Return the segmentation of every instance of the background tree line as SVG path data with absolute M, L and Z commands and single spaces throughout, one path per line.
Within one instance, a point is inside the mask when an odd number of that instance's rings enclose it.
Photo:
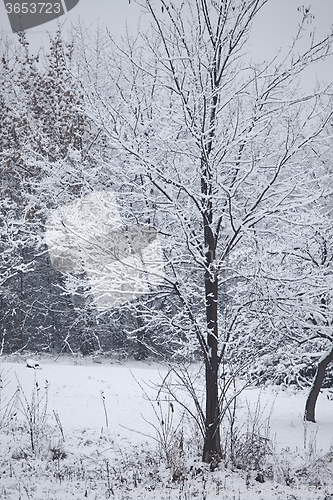
M 87 300 L 79 295 L 72 297 L 64 289 L 64 277 L 51 266 L 44 238 L 45 224 L 49 211 L 81 195 L 90 179 L 96 178 L 96 184 L 103 182 L 103 172 L 96 173 L 96 165 L 88 153 L 95 134 L 84 110 L 84 99 L 70 71 L 73 45 L 64 43 L 60 30 L 50 42 L 49 52 L 45 56 L 31 55 L 24 33 L 20 34 L 16 44 L 10 44 L 2 38 L 1 95 L 1 278 L 0 284 L 2 353 L 29 350 L 41 352 L 80 352 L 84 354 L 122 346 L 124 338 L 112 319 L 96 321 L 96 313 Z

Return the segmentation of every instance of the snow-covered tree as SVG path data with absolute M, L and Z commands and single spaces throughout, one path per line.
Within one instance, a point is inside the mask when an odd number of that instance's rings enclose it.
M 189 350 L 199 349 L 205 366 L 205 405 L 198 409 L 204 441 L 203 460 L 213 464 L 221 459 L 220 424 L 227 406 L 226 391 L 218 388 L 224 377 L 225 364 L 243 332 L 251 337 L 251 317 L 253 331 L 265 332 L 255 322 L 265 302 L 250 294 L 261 267 L 257 251 L 258 243 L 282 231 L 284 215 L 303 203 L 307 196 L 312 167 L 307 160 L 307 151 L 327 125 L 332 113 L 326 110 L 325 89 L 306 95 L 298 89 L 298 79 L 306 68 L 331 52 L 332 34 L 320 42 L 310 38 L 309 46 L 302 52 L 298 45 L 309 15 L 308 9 L 304 10 L 298 33 L 284 57 L 260 64 L 251 64 L 243 55 L 254 18 L 266 4 L 267 0 L 200 0 L 178 4 L 164 0 L 156 3 L 148 0 L 143 4 L 152 21 L 151 31 L 142 33 L 118 47 L 112 39 L 99 39 L 94 53 L 85 45 L 80 54 L 81 78 L 91 103 L 89 115 L 108 137 L 110 173 L 126 220 L 156 226 L 164 249 L 166 275 L 163 293 L 169 292 L 175 299 L 171 318 L 164 310 L 161 314 L 170 325 L 170 336 L 175 330 L 182 331 L 182 346 Z M 250 360 L 239 358 L 233 373 Z M 263 336 L 261 343 L 264 348 L 270 340 Z M 266 300 L 266 318 L 269 323 L 269 312 Z M 322 118 L 318 121 L 318 110 L 322 110 Z M 147 310 L 146 319 L 154 317 Z
M 266 366 L 266 379 L 275 382 L 293 383 L 302 387 L 311 385 L 311 377 L 314 379 L 306 407 L 305 418 L 313 422 L 315 417 L 315 403 L 324 380 L 326 368 L 333 359 L 332 344 L 332 269 L 333 257 L 331 221 L 332 215 L 331 123 L 324 133 L 306 149 L 305 163 L 309 163 L 309 171 L 306 196 L 303 201 L 287 213 L 284 220 L 283 232 L 274 234 L 270 244 L 261 246 L 262 258 L 261 278 L 258 288 L 260 295 L 269 301 L 272 329 L 275 333 L 277 350 L 273 354 L 269 354 L 262 359 L 255 371 L 262 373 Z M 318 363 L 316 371 L 314 363 Z M 268 373 L 270 366 L 272 371 Z
M 19 34 L 18 43 L 9 43 L 3 38 L 1 46 L 1 87 L 0 104 L 1 122 L 0 141 L 1 181 L 0 220 L 1 239 L 0 286 L 2 331 L 5 335 L 5 348 L 12 350 L 26 347 L 44 349 L 60 348 L 72 323 L 78 331 L 77 319 L 71 299 L 64 296 L 60 287 L 62 278 L 51 266 L 43 237 L 45 222 L 50 211 L 62 201 L 68 201 L 79 193 L 84 183 L 81 166 L 77 169 L 78 157 L 83 149 L 84 138 L 88 144 L 89 132 L 82 110 L 82 97 L 70 72 L 71 44 L 65 45 L 59 30 L 50 43 L 50 49 L 43 62 L 40 55 L 31 55 L 24 32 Z

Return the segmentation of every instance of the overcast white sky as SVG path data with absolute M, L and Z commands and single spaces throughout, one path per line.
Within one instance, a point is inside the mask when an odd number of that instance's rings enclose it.
M 269 0 L 268 4 L 263 8 L 256 21 L 251 39 L 251 53 L 254 60 L 259 61 L 273 57 L 279 49 L 290 43 L 291 38 L 294 33 L 301 18 L 301 14 L 297 11 L 297 7 L 301 6 L 304 0 Z M 132 0 L 129 4 L 129 0 L 80 0 L 79 4 L 60 20 L 65 22 L 64 27 L 69 29 L 72 23 L 76 23 L 79 19 L 84 22 L 85 26 L 89 26 L 93 29 L 100 25 L 106 24 L 111 32 L 119 36 L 124 32 L 124 26 L 127 21 L 130 30 L 135 30 L 140 16 L 140 7 Z M 329 30 L 333 23 L 333 0 L 313 0 L 311 11 L 315 17 L 314 21 L 309 25 L 309 32 L 304 35 L 305 42 L 312 30 L 316 29 L 317 37 L 323 36 Z M 28 37 L 32 50 L 36 51 L 41 44 L 48 45 L 48 39 L 47 32 L 55 32 L 57 25 L 56 20 L 27 31 Z M 306 86 L 312 85 L 317 77 L 328 82 L 333 80 L 333 59 L 317 65 L 314 72 L 307 75 L 308 82 Z M 4 4 L 0 2 L 0 28 L 10 37 L 17 37 L 11 31 Z M 306 7 L 311 4 L 306 2 Z

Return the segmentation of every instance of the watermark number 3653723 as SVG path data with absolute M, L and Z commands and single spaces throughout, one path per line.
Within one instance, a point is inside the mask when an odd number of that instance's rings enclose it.
M 11 26 L 13 32 L 16 32 L 28 29 L 46 23 L 63 15 L 76 6 L 79 2 L 79 0 L 50 0 L 47 2 L 43 2 L 20 0 L 11 0 L 13 1 L 4 0 L 5 7 Z
M 13 14 L 11 13 L 19 14 L 21 13 L 24 14 L 30 13 L 32 14 L 41 13 L 50 14 L 54 13 L 59 14 L 61 13 L 61 3 L 45 3 L 25 2 L 21 4 L 17 2 L 14 3 L 8 2 L 5 5 L 7 14 Z

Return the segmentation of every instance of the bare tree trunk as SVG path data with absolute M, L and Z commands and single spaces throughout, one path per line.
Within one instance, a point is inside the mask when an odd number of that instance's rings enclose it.
M 204 233 L 205 245 L 207 249 L 206 258 L 205 285 L 206 314 L 207 328 L 207 343 L 209 351 L 205 363 L 206 404 L 205 427 L 205 432 L 203 452 L 203 462 L 210 463 L 212 467 L 220 461 L 222 457 L 220 438 L 220 410 L 218 386 L 218 290 L 218 277 L 212 268 L 215 260 L 215 241 L 214 234 L 211 227 L 213 218 L 212 211 L 212 199 L 210 189 L 206 182 L 207 176 L 207 169 L 202 177 L 202 192 L 204 195 L 209 194 L 207 205 L 207 210 L 204 214 Z
M 325 375 L 327 366 L 333 359 L 333 346 L 330 351 L 327 352 L 325 356 L 322 357 L 318 363 L 318 365 L 315 377 L 308 397 L 306 402 L 304 418 L 306 421 L 315 422 L 315 408 L 317 400 Z
M 213 465 L 219 462 L 222 457 L 220 438 L 220 414 L 219 405 L 218 382 L 218 364 L 217 309 L 218 283 L 216 278 L 215 282 L 206 281 L 207 320 L 208 326 L 208 346 L 210 350 L 210 355 L 206 361 L 205 373 L 206 393 L 206 409 L 205 432 L 203 454 L 203 461 Z

